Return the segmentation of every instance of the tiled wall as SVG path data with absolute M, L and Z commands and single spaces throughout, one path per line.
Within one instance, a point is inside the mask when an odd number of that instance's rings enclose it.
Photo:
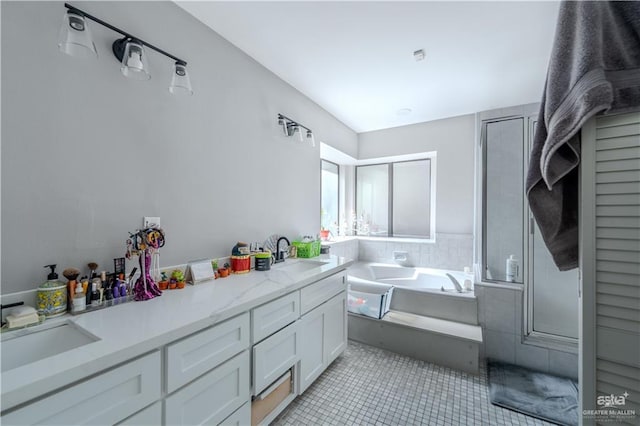
M 478 319 L 483 331 L 484 344 L 481 351 L 481 358 L 491 358 L 558 375 L 578 379 L 578 354 L 522 343 L 523 315 L 523 291 L 521 287 L 503 288 L 489 286 L 477 283 L 474 290 L 478 301 Z M 415 266 L 431 267 L 444 269 L 461 270 L 466 266 L 471 266 L 473 240 L 472 235 L 462 234 L 437 234 L 436 243 L 404 243 L 351 239 L 331 243 L 331 254 L 366 261 L 391 263 L 394 249 L 409 252 L 409 258 Z
M 355 260 L 358 260 L 358 253 L 359 241 L 355 238 L 348 238 L 343 240 L 330 242 L 329 245 L 331 246 L 330 250 L 330 254 Z
M 513 288 L 498 288 L 476 283 L 475 288 L 475 294 L 478 299 L 478 311 L 479 321 L 483 329 L 484 346 L 481 356 L 498 360 L 558 375 L 578 379 L 578 354 L 522 343 L 523 327 L 523 291 L 521 287 Z
M 401 242 L 367 240 L 361 239 L 359 243 L 359 260 L 366 261 L 388 263 L 393 263 L 393 251 L 407 251 L 410 265 L 421 267 L 455 270 L 463 270 L 465 266 L 472 267 L 473 251 L 473 236 L 469 234 L 455 234 L 437 233 L 435 243 Z

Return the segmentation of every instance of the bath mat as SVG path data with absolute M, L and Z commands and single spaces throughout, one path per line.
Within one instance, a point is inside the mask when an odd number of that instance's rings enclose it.
M 488 363 L 488 378 L 491 403 L 515 411 L 553 423 L 570 426 L 578 425 L 578 383 L 571 379 L 559 377 L 513 365 L 491 360 Z

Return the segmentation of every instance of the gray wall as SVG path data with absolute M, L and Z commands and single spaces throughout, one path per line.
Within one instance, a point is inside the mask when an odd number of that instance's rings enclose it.
M 430 151 L 437 151 L 436 204 L 436 233 L 473 234 L 474 162 L 475 118 L 473 114 L 371 132 L 358 134 L 358 158 L 363 159 Z
M 117 34 L 96 24 L 91 27 L 100 58 L 88 61 L 63 55 L 57 49 L 57 38 L 64 11 L 63 2 L 2 2 L 2 290 L 3 294 L 33 288 L 46 277 L 42 264 L 57 263 L 60 270 L 73 265 L 85 271 L 87 262 L 96 261 L 102 269 L 112 269 L 112 258 L 124 256 L 127 233 L 141 226 L 142 216 L 160 216 L 168 243 L 161 251 L 161 266 L 184 263 L 190 259 L 228 255 L 236 241 L 263 241 L 271 232 L 294 236 L 319 230 L 319 149 L 283 136 L 275 120 L 279 111 L 313 128 L 317 139 L 356 156 L 357 135 L 315 104 L 171 2 L 79 2 L 73 4 L 188 61 L 195 96 L 188 98 L 174 97 L 167 92 L 173 62 L 154 52 L 148 52 L 152 79 L 143 83 L 123 78 L 110 47 Z

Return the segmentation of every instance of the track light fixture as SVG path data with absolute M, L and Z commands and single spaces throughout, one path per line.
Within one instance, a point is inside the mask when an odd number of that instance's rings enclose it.
M 121 71 L 125 77 L 140 80 L 149 80 L 151 77 L 144 48 L 146 47 L 174 60 L 173 72 L 169 88 L 170 93 L 192 95 L 193 92 L 186 66 L 187 62 L 168 53 L 147 42 L 101 20 L 65 2 L 66 11 L 60 32 L 58 44 L 60 51 L 72 56 L 87 57 L 98 57 L 97 52 L 87 24 L 87 19 L 91 20 L 124 36 L 114 41 L 112 48 L 113 53 L 121 64 Z
M 305 140 L 302 134 L 302 129 L 306 130 L 306 136 L 309 140 L 312 147 L 315 147 L 315 139 L 312 130 L 305 126 L 287 117 L 282 114 L 278 114 L 278 125 L 282 126 L 284 134 L 289 137 L 294 136 L 297 132 L 301 142 Z

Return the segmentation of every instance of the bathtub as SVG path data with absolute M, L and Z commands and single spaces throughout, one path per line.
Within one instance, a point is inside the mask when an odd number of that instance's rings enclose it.
M 473 282 L 473 275 L 458 271 L 445 270 L 417 267 L 404 267 L 399 265 L 391 264 L 363 262 L 355 262 L 348 270 L 348 282 L 357 283 L 376 282 L 391 285 L 397 288 L 409 289 L 417 291 L 434 292 L 455 296 L 468 297 L 473 297 L 473 284 L 471 291 L 457 292 L 450 278 L 446 276 L 447 273 L 452 275 L 464 288 L 464 283 L 467 279 Z
M 478 302 L 473 290 L 459 293 L 446 274 L 451 274 L 464 287 L 465 278 L 473 281 L 473 276 L 462 272 L 418 267 L 405 267 L 393 264 L 356 262 L 346 270 L 349 287 L 348 312 L 348 335 L 349 339 L 438 364 L 478 374 L 479 353 L 482 342 L 482 333 L 478 320 Z

